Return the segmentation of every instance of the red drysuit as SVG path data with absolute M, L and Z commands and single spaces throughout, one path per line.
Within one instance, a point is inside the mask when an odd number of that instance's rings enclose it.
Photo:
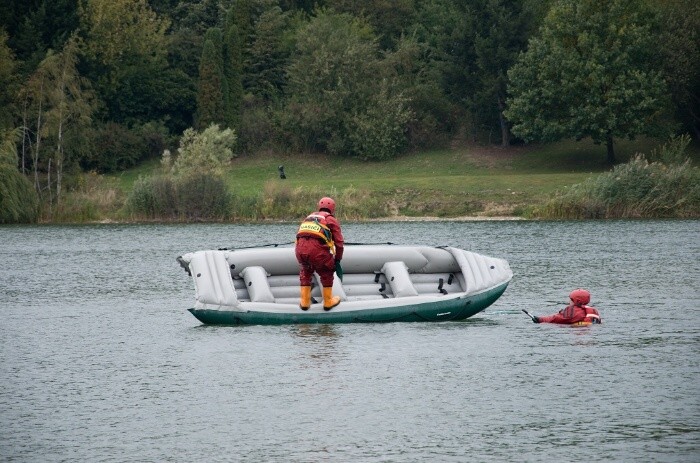
M 303 221 L 297 234 L 297 239 L 295 251 L 300 270 L 300 286 L 311 286 L 313 272 L 318 273 L 323 287 L 332 287 L 336 263 L 342 259 L 344 247 L 344 243 L 340 225 L 333 215 L 325 211 L 320 211 L 310 215 Z
M 600 317 L 598 311 L 593 307 L 570 304 L 570 305 L 560 311 L 556 314 L 549 316 L 542 316 L 536 317 L 538 323 L 572 324 L 586 321 L 594 323 L 600 323 Z

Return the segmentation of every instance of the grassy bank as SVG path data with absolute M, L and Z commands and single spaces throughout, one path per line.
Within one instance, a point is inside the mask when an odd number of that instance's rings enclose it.
M 320 195 L 332 195 L 337 199 L 339 216 L 343 221 L 406 216 L 411 217 L 431 216 L 444 218 L 468 216 L 484 217 L 527 216 L 560 191 L 610 169 L 604 160 L 604 148 L 588 142 L 563 142 L 546 145 L 508 148 L 473 146 L 458 146 L 445 150 L 409 154 L 388 162 L 375 163 L 311 154 L 265 154 L 236 158 L 224 178 L 233 194 L 231 214 L 222 220 L 295 220 L 313 207 Z M 123 209 L 124 201 L 139 176 L 151 175 L 160 168 L 159 161 L 153 161 L 104 180 L 114 192 L 110 194 L 100 193 L 99 207 L 92 207 L 90 214 L 78 214 L 79 220 L 140 220 Z M 658 146 L 657 142 L 645 140 L 633 142 L 621 142 L 617 148 L 618 160 L 624 162 L 638 152 L 649 152 Z M 700 158 L 700 150 L 695 145 L 691 150 L 691 157 L 696 163 Z M 283 180 L 278 177 L 278 165 L 283 165 L 287 178 Z M 111 206 L 103 204 L 106 197 L 114 198 Z

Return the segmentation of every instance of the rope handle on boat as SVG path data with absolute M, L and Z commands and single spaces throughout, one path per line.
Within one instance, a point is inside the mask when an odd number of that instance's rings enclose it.
M 285 246 L 295 244 L 295 242 L 289 242 L 285 243 L 270 243 L 266 244 L 249 246 L 241 247 L 228 247 L 218 248 L 219 251 L 235 250 L 240 249 L 250 249 L 264 247 L 274 247 Z M 397 243 L 388 242 L 372 243 L 350 242 L 346 242 L 343 244 L 352 246 L 359 245 L 394 245 Z
M 241 247 L 234 247 L 236 246 L 218 248 L 219 251 L 235 250 L 240 249 L 250 249 L 264 247 L 277 247 L 291 245 L 296 243 L 292 240 L 291 242 L 281 243 L 272 243 L 257 245 Z M 371 245 L 398 245 L 397 243 L 391 242 L 346 242 L 343 244 L 352 246 Z M 439 249 L 442 249 L 450 247 L 450 245 L 440 245 L 435 247 Z
M 230 247 L 218 248 L 219 251 L 233 250 L 242 249 L 250 249 L 264 247 L 276 247 L 290 245 L 295 243 L 293 242 L 289 242 L 285 243 L 270 243 L 266 244 L 249 246 L 241 247 Z

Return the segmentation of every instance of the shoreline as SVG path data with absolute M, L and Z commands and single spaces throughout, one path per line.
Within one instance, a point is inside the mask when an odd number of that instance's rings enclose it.
M 373 218 L 375 219 L 359 220 L 362 222 L 450 222 L 483 221 L 521 221 L 530 220 L 525 218 L 516 216 L 499 216 L 495 217 L 487 216 L 468 216 L 448 217 L 426 216 L 417 217 L 409 216 L 391 216 L 393 217 Z
M 514 216 L 499 216 L 495 217 L 485 216 L 465 216 L 449 217 L 427 216 L 403 216 L 399 216 L 353 219 L 341 219 L 342 223 L 367 223 L 390 222 L 466 222 L 489 221 L 523 221 L 534 220 L 522 217 Z M 115 224 L 129 225 L 146 224 L 230 224 L 273 224 L 296 223 L 298 220 L 271 219 L 255 220 L 223 221 L 189 221 L 167 220 L 116 220 L 107 218 L 99 220 L 82 222 L 42 222 L 38 225 L 46 225 Z
M 189 221 L 167 220 L 117 220 L 107 218 L 99 220 L 76 222 L 39 222 L 32 224 L 37 226 L 68 225 L 76 226 L 83 225 L 135 225 L 152 224 L 175 225 L 202 224 L 252 224 L 256 225 L 279 224 L 288 224 L 297 223 L 297 220 L 268 219 L 258 220 L 214 221 Z M 495 217 L 483 216 L 466 216 L 450 217 L 422 216 L 418 217 L 410 216 L 392 216 L 387 217 L 356 219 L 342 219 L 341 223 L 388 223 L 395 222 L 399 223 L 408 222 L 476 222 L 537 221 L 553 219 L 527 218 L 516 216 L 499 216 Z M 624 220 L 634 220 L 639 221 L 652 220 L 700 220 L 698 217 L 629 217 L 625 218 L 609 218 L 583 219 L 595 221 Z M 580 221 L 581 219 L 555 219 L 560 220 Z M 6 225 L 31 225 L 29 224 L 2 224 Z

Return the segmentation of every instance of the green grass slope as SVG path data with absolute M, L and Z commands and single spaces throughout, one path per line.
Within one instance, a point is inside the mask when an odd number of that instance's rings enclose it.
M 299 213 L 315 206 L 313 198 L 319 195 L 331 195 L 339 199 L 339 216 L 345 219 L 408 216 L 454 217 L 467 216 L 495 217 L 525 215 L 528 210 L 552 197 L 554 193 L 596 174 L 610 170 L 610 166 L 605 164 L 605 147 L 586 141 L 566 141 L 553 144 L 503 148 L 463 145 L 444 150 L 408 154 L 387 162 L 371 162 L 314 154 L 285 154 L 271 153 L 239 157 L 232 161 L 226 180 L 239 203 L 258 204 L 257 208 L 237 215 L 249 219 L 295 219 Z M 638 140 L 633 142 L 623 141 L 616 145 L 618 161 L 625 162 L 636 152 L 648 153 L 660 143 L 652 140 Z M 117 176 L 121 189 L 127 193 L 139 175 L 148 175 L 160 167 L 155 160 Z M 278 177 L 278 165 L 283 165 L 287 177 L 284 181 Z M 698 147 L 693 145 L 693 160 L 700 158 Z

